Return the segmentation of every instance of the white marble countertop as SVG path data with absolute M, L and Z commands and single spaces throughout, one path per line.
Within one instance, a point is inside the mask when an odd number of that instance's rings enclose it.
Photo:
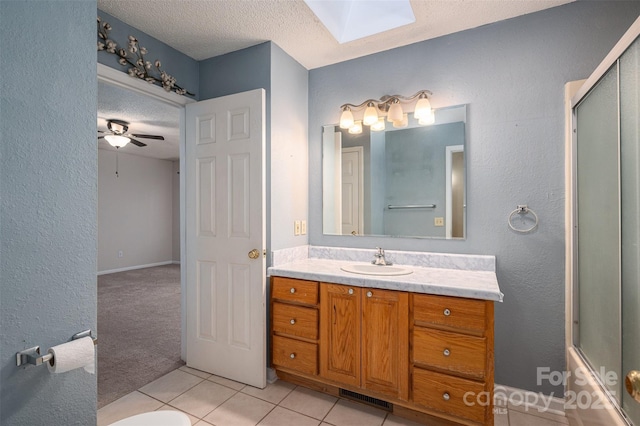
M 396 290 L 420 293 L 451 296 L 498 301 L 502 302 L 503 295 L 500 291 L 495 272 L 491 271 L 464 270 L 393 264 L 397 266 L 412 270 L 412 274 L 395 276 L 362 275 L 343 271 L 341 267 L 365 262 L 312 258 L 307 258 L 293 261 L 268 268 L 268 275 L 334 283 L 365 287 Z

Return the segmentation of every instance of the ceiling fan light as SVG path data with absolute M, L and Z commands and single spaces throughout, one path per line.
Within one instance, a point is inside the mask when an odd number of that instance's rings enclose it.
M 114 147 L 118 148 L 126 146 L 130 141 L 130 138 L 124 136 L 118 135 L 105 135 L 104 137 L 107 142 Z

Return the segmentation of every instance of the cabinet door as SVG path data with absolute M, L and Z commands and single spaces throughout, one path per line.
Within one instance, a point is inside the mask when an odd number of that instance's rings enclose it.
M 321 300 L 320 305 L 321 323 L 320 356 L 321 377 L 338 382 L 356 386 L 360 386 L 360 317 L 361 309 L 360 288 L 348 286 L 321 283 Z
M 364 288 L 362 292 L 362 352 L 363 356 L 362 375 L 362 387 L 368 389 L 387 394 L 393 397 L 407 400 L 409 391 L 408 380 L 409 371 L 408 356 L 408 293 L 404 292 Z

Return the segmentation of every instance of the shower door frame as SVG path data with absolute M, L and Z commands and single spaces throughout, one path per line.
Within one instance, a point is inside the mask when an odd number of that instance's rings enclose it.
M 621 136 L 620 111 L 620 74 L 619 59 L 640 35 L 640 16 L 632 25 L 591 75 L 573 95 L 567 107 L 570 118 L 567 123 L 567 141 L 571 142 L 566 147 L 566 158 L 567 176 L 566 181 L 567 199 L 572 201 L 566 204 L 566 235 L 567 239 L 566 262 L 567 266 L 566 279 L 567 284 L 566 301 L 566 333 L 567 367 L 571 364 L 571 357 L 578 357 L 580 362 L 589 367 L 593 371 L 589 362 L 579 348 L 579 309 L 578 238 L 577 225 L 578 221 L 577 166 L 577 121 L 576 112 L 578 106 L 614 65 L 617 65 L 618 103 L 618 158 L 620 153 Z M 618 424 L 632 424 L 622 408 L 622 394 L 618 403 L 600 379 L 597 374 L 593 374 L 591 385 L 596 386 L 610 404 L 608 413 L 614 417 L 610 419 Z M 620 272 L 619 277 L 620 298 L 619 302 L 620 328 L 620 353 L 622 354 L 622 280 Z M 565 98 L 570 97 L 571 82 L 565 88 Z M 624 371 L 620 371 L 619 380 L 624 380 Z M 621 229 L 619 229 L 619 240 L 621 236 Z

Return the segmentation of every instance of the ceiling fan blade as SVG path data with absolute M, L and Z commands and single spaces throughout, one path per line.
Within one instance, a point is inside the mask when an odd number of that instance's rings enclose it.
M 146 146 L 148 145 L 144 143 L 131 138 L 130 139 L 130 143 L 131 143 L 137 146 L 142 147 Z
M 142 138 L 145 138 L 159 140 L 164 140 L 164 137 L 162 136 L 155 135 L 137 134 L 131 134 L 131 136 Z

